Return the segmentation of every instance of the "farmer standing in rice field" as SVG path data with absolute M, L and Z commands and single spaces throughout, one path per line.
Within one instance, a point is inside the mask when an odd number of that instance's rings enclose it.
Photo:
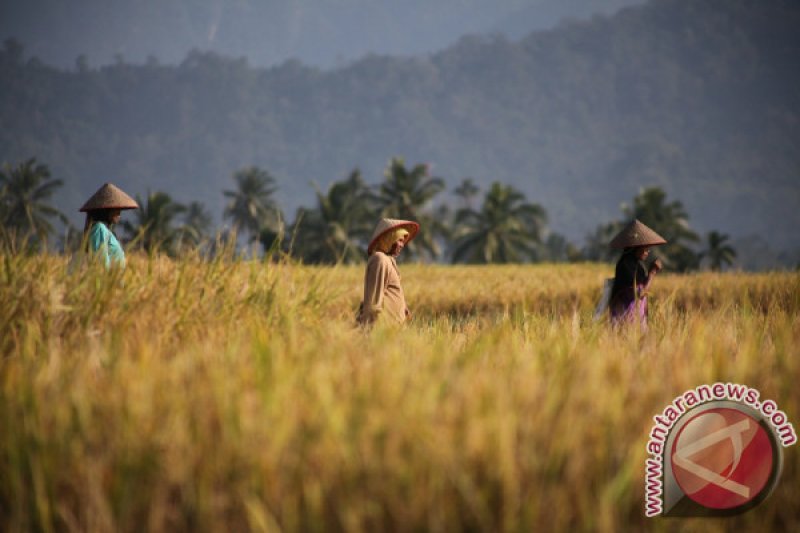
M 391 323 L 403 324 L 410 316 L 410 312 L 406 304 L 397 265 L 396 258 L 405 246 L 415 237 L 419 230 L 419 224 L 412 221 L 383 218 L 379 221 L 373 233 L 367 252 L 369 257 L 364 280 L 364 295 L 357 319 L 360 325 L 369 326 L 383 317 Z
M 660 259 L 654 260 L 648 267 L 645 262 L 650 252 L 650 247 L 665 244 L 667 241 L 652 229 L 635 219 L 624 228 L 610 243 L 611 248 L 623 248 L 623 253 L 617 264 L 609 304 L 612 325 L 617 326 L 626 323 L 638 323 L 643 330 L 647 330 L 647 293 L 656 275 L 663 268 Z
M 138 205 L 130 196 L 111 183 L 105 183 L 79 210 L 86 213 L 86 220 L 84 228 L 84 237 L 88 252 L 95 255 L 108 269 L 112 266 L 125 267 L 125 255 L 123 249 L 110 227 L 119 222 L 121 210 L 132 209 L 137 209 Z

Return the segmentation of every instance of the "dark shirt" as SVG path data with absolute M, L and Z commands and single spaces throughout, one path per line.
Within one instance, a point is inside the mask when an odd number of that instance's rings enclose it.
M 643 261 L 639 261 L 636 257 L 634 251 L 626 251 L 619 260 L 616 266 L 615 277 L 612 289 L 610 303 L 610 307 L 626 306 L 636 299 L 636 295 L 634 286 L 640 286 L 646 284 L 649 278 L 646 266 Z

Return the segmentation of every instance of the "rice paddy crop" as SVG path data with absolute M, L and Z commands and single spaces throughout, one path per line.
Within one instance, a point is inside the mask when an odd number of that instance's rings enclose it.
M 64 256 L 0 256 L 0 529 L 6 531 L 383 531 L 684 530 L 721 531 L 731 529 L 796 530 L 800 525 L 800 456 L 795 446 L 785 450 L 783 476 L 775 492 L 760 507 L 738 517 L 722 520 L 644 518 L 644 464 L 651 421 L 677 394 L 701 384 L 724 381 L 746 384 L 775 399 L 796 426 L 800 423 L 800 277 L 797 273 L 661 275 L 654 285 L 648 334 L 615 331 L 591 318 L 603 279 L 614 272 L 606 265 L 467 266 L 400 265 L 413 322 L 403 329 L 378 327 L 368 334 L 354 327 L 364 267 L 305 267 L 291 263 L 132 256 L 125 271 L 107 273 Z

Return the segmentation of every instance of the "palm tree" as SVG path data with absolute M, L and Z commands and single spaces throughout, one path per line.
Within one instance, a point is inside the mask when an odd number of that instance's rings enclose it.
M 472 199 L 480 192 L 480 188 L 475 184 L 473 178 L 465 178 L 461 183 L 454 191 L 455 195 L 461 199 L 462 207 L 467 208 L 472 208 Z
M 149 194 L 144 202 L 137 195 L 136 201 L 142 207 L 134 212 L 135 222 L 124 221 L 122 225 L 129 237 L 135 240 L 140 247 L 147 251 L 164 251 L 170 254 L 174 254 L 181 234 L 179 230 L 173 225 L 177 217 L 186 211 L 186 207 L 176 202 L 166 193 L 158 191 Z
M 296 241 L 295 246 L 299 254 L 305 261 L 315 263 L 353 263 L 363 260 L 365 241 L 369 236 L 374 217 L 370 204 L 371 199 L 368 188 L 362 178 L 360 171 L 356 169 L 343 181 L 333 183 L 324 195 L 316 186 L 317 206 L 313 210 L 299 210 L 294 227 Z
M 0 174 L 0 219 L 7 244 L 17 239 L 32 236 L 40 242 L 46 242 L 53 229 L 49 219 L 55 217 L 66 225 L 67 219 L 61 212 L 47 203 L 53 194 L 64 183 L 59 179 L 50 179 L 51 174 L 47 166 L 42 164 L 36 164 L 36 158 L 31 158 L 12 168 L 9 164 L 4 165 L 3 170 Z
M 547 219 L 546 211 L 540 205 L 527 203 L 524 195 L 512 187 L 495 182 L 487 193 L 480 211 L 464 208 L 459 210 L 456 215 L 456 222 L 460 227 L 457 233 L 452 256 L 453 262 L 480 263 L 501 263 L 520 262 L 535 257 Z
M 435 217 L 426 208 L 433 198 L 446 187 L 442 178 L 430 176 L 429 165 L 419 164 L 408 170 L 402 158 L 392 158 L 384 174 L 385 180 L 379 185 L 375 200 L 379 212 L 379 216 L 417 221 L 423 229 L 415 240 L 411 242 L 407 248 L 408 254 L 413 257 L 420 257 L 424 255 L 435 258 L 441 252 L 435 238 L 446 236 L 448 232 L 441 217 Z
M 591 261 L 611 262 L 617 260 L 619 254 L 617 250 L 613 250 L 609 246 L 610 241 L 623 229 L 624 225 L 621 221 L 613 221 L 608 223 L 599 225 L 594 231 L 586 237 L 586 244 L 581 251 L 581 255 L 583 259 Z
M 582 260 L 581 252 L 573 243 L 569 242 L 565 236 L 555 232 L 549 234 L 541 247 L 542 249 L 542 255 L 541 259 L 550 262 L 576 262 Z
M 729 236 L 716 231 L 708 232 L 706 239 L 707 247 L 700 255 L 709 259 L 710 265 L 712 271 L 718 271 L 722 270 L 723 266 L 732 264 L 737 255 L 735 249 L 727 243 Z
M 230 200 L 224 211 L 224 218 L 232 220 L 234 229 L 248 233 L 251 242 L 257 239 L 263 228 L 275 228 L 281 218 L 274 200 L 273 196 L 277 189 L 275 180 L 267 171 L 254 166 L 238 170 L 233 176 L 237 186 L 237 190 L 227 190 L 223 191 L 224 196 Z
M 632 206 L 623 206 L 623 213 L 627 219 L 638 219 L 664 237 L 669 243 L 659 248 L 658 254 L 666 264 L 677 270 L 682 271 L 697 268 L 699 261 L 698 255 L 685 244 L 689 242 L 698 242 L 701 238 L 689 228 L 688 215 L 680 201 L 666 202 L 666 193 L 659 187 L 643 188 L 638 195 L 634 198 Z
M 58 239 L 59 244 L 58 247 L 61 252 L 65 254 L 75 254 L 81 251 L 81 245 L 84 244 L 84 232 L 71 224 L 67 223 Z
M 183 223 L 178 229 L 178 239 L 181 246 L 196 246 L 200 244 L 208 238 L 211 227 L 211 215 L 202 203 L 194 201 L 188 205 L 183 213 Z

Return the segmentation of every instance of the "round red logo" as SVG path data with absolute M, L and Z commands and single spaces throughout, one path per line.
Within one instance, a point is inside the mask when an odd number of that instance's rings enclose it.
M 674 477 L 684 494 L 700 505 L 713 509 L 732 509 L 746 504 L 756 498 L 766 487 L 771 475 L 775 459 L 770 438 L 765 429 L 752 417 L 737 409 L 720 407 L 706 410 L 690 419 L 680 430 L 672 445 L 671 456 Z

